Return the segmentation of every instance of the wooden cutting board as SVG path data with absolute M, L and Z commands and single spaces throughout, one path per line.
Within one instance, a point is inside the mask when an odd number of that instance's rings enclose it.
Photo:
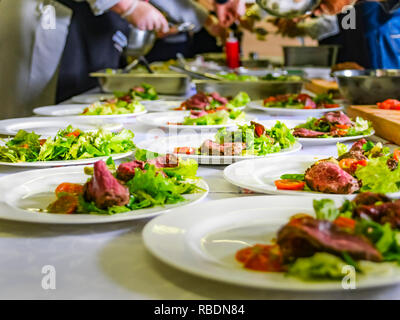
M 400 145 L 400 111 L 394 110 L 385 110 L 377 108 L 377 106 L 350 106 L 347 110 L 348 115 L 353 118 L 359 116 L 372 122 L 372 123 L 377 135 L 387 140 L 395 143 Z
M 310 91 L 316 94 L 322 94 L 327 93 L 327 94 L 331 93 L 332 94 L 334 98 L 338 98 L 340 95 L 339 89 L 338 85 L 336 81 L 331 81 L 320 79 L 313 79 L 311 80 L 306 82 L 305 84 L 305 88 Z

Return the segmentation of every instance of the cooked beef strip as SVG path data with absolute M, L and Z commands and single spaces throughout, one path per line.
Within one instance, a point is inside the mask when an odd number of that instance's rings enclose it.
M 278 234 L 277 242 L 281 249 L 284 260 L 289 262 L 295 258 L 312 256 L 315 252 L 327 252 L 341 257 L 344 252 L 350 255 L 353 259 L 362 260 L 381 261 L 382 257 L 376 248 L 364 237 L 348 233 L 331 222 L 330 221 L 318 220 L 311 217 L 303 217 L 305 218 L 295 219 L 290 222 L 281 229 Z
M 84 186 L 84 198 L 89 202 L 93 201 L 98 208 L 102 209 L 106 209 L 113 206 L 121 206 L 125 205 L 129 203 L 130 195 L 128 190 L 125 186 L 121 185 L 115 177 L 111 173 L 108 169 L 104 161 L 97 161 L 94 165 L 94 169 L 93 176 Z
M 319 161 L 307 170 L 305 174 L 305 180 L 307 184 L 312 190 L 325 193 L 340 194 L 351 194 L 359 190 L 360 187 L 358 181 L 352 176 L 348 173 L 341 169 L 339 165 L 333 162 L 329 161 Z

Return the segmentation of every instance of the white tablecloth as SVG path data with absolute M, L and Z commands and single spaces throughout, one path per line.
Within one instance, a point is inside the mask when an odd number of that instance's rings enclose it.
M 80 299 L 84 298 L 105 299 L 305 299 L 393 299 L 400 298 L 400 286 L 375 290 L 353 291 L 345 291 L 334 293 L 295 293 L 258 290 L 234 286 L 198 278 L 171 268 L 151 256 L 144 248 L 141 237 L 141 231 L 147 221 L 140 221 L 88 226 L 58 226 L 21 223 L 0 220 L 0 298 L 29 299 Z M 223 179 L 222 173 L 223 167 L 200 166 L 199 175 L 205 178 L 210 187 L 210 193 L 205 201 L 242 196 L 249 196 Z M 42 268 L 46 265 L 54 266 L 56 271 L 56 290 L 46 290 L 42 288 Z M 336 147 L 332 145 L 323 147 L 308 147 L 300 151 L 301 154 L 313 154 L 336 155 Z M 136 142 L 144 139 L 149 128 L 131 122 L 129 126 L 136 133 Z M 0 176 L 22 170 L 0 167 Z M 261 119 L 271 119 L 262 113 L 249 112 Z

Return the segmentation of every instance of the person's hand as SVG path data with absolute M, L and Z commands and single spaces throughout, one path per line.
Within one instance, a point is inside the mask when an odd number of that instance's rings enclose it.
M 126 16 L 125 19 L 130 23 L 136 27 L 142 30 L 154 30 L 161 31 L 166 34 L 169 30 L 168 22 L 161 12 L 154 7 L 150 4 L 146 2 L 137 0 L 121 0 L 115 5 L 110 9 L 118 14 L 123 16 L 125 12 L 129 11 L 129 8 L 137 1 L 136 7 L 134 8 L 133 12 Z
M 222 27 L 228 27 L 241 16 L 245 14 L 246 7 L 245 6 L 245 1 L 243 0 L 230 0 L 224 4 L 218 4 L 218 2 L 215 6 L 215 10 L 217 14 L 220 23 Z
M 335 15 L 341 12 L 345 6 L 354 4 L 357 1 L 351 0 L 323 0 L 320 5 L 315 11 L 314 13 L 318 15 L 321 14 Z
M 229 29 L 222 26 L 220 24 L 218 20 L 215 16 L 210 14 L 207 18 L 205 23 L 204 26 L 208 33 L 214 37 L 217 38 L 217 42 L 219 42 L 224 43 L 228 37 L 229 35 Z
M 137 5 L 136 9 L 126 18 L 130 23 L 134 25 L 138 28 L 142 30 L 158 30 L 164 32 L 162 33 L 167 33 L 169 30 L 168 22 L 162 13 L 150 4 L 141 0 Z

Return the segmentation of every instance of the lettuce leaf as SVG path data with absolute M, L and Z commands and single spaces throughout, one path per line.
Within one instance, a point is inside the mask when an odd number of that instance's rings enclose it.
M 227 106 L 229 109 L 233 109 L 246 106 L 251 100 L 249 96 L 246 92 L 239 92 L 233 99 L 228 102 Z
M 170 177 L 175 177 L 179 179 L 179 180 L 188 179 L 197 179 L 196 175 L 197 173 L 198 167 L 198 163 L 193 159 L 189 159 L 185 160 L 179 159 L 178 166 L 176 167 L 167 168 L 163 168 L 163 171 Z
M 313 205 L 316 215 L 317 219 L 321 220 L 325 220 L 334 221 L 340 214 L 340 212 L 335 203 L 332 199 L 323 199 L 319 200 L 313 200 Z
M 355 174 L 357 179 L 362 180 L 362 186 L 360 191 L 363 192 L 369 191 L 377 193 L 389 193 L 398 192 L 400 189 L 400 167 L 392 171 L 388 168 L 387 163 L 389 156 L 384 156 L 377 158 L 369 159 L 367 166 L 358 168 Z

